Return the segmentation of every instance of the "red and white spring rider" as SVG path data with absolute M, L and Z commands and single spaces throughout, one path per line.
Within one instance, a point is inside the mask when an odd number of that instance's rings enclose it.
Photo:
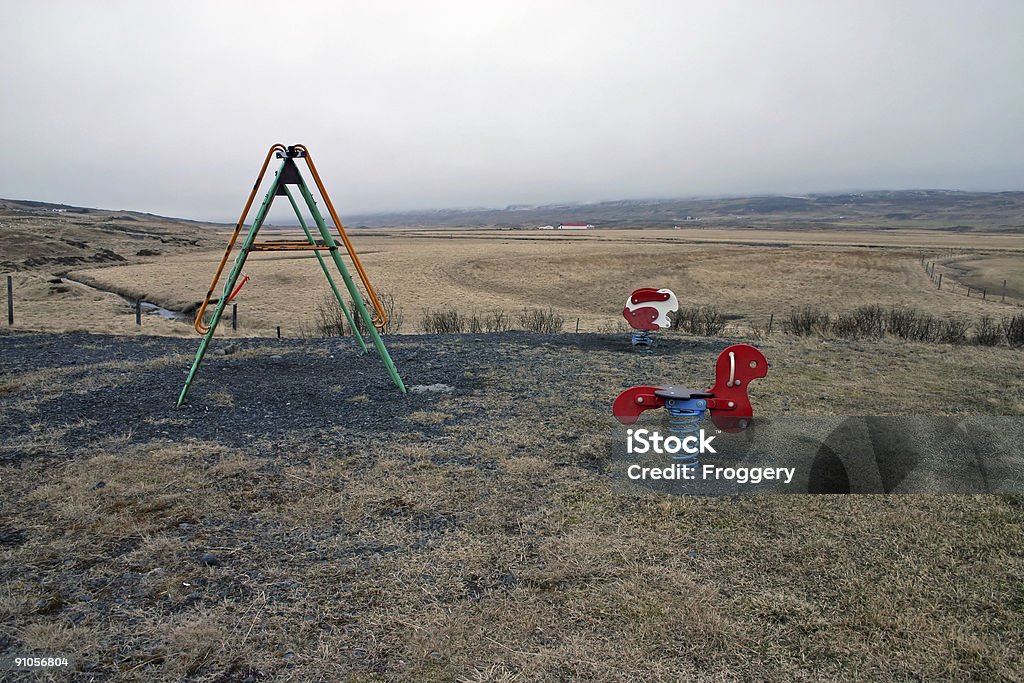
M 623 316 L 633 329 L 638 331 L 632 334 L 632 345 L 648 348 L 653 345 L 653 340 L 650 335 L 650 331 L 657 331 L 664 327 L 669 327 L 671 323 L 668 314 L 677 311 L 679 307 L 675 294 L 670 289 L 639 288 L 630 295 L 622 312 Z

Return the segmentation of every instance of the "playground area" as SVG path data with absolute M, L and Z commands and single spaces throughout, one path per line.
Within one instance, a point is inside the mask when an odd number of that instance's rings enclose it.
M 26 645 L 79 654 L 82 675 L 125 680 L 467 680 L 677 680 L 807 680 L 1014 679 L 1024 667 L 1024 618 L 1019 587 L 1024 510 L 1019 499 L 1005 496 L 784 496 L 764 498 L 624 497 L 610 493 L 606 473 L 611 397 L 638 380 L 706 378 L 721 349 L 736 340 L 665 338 L 649 354 L 632 351 L 627 334 L 388 336 L 389 349 L 411 392 L 399 394 L 374 354 L 360 355 L 352 340 L 251 339 L 215 343 L 184 407 L 171 408 L 195 351 L 196 339 L 70 335 L 0 335 L 4 367 L 0 413 L 0 495 L 5 502 L 2 616 Z M 1024 379 L 1006 369 L 1019 365 L 1019 349 L 954 347 L 898 341 L 787 338 L 758 341 L 773 369 L 749 389 L 759 414 L 866 414 L 1017 413 L 1024 411 Z
M 1018 495 L 623 496 L 609 484 L 614 430 L 649 409 L 664 407 L 685 434 L 706 417 L 724 432 L 746 431 L 753 404 L 758 416 L 1021 415 L 1024 397 L 1018 337 L 917 341 L 892 334 L 840 337 L 813 325 L 808 334 L 782 330 L 786 314 L 812 305 L 831 316 L 870 303 L 929 319 L 1019 320 L 1022 237 L 1012 232 L 711 230 L 609 230 L 565 237 L 528 230 L 355 230 L 356 254 L 316 178 L 330 226 L 295 165 L 305 148 L 276 146 L 267 154 L 282 164 L 250 223 L 245 214 L 260 196 L 255 187 L 235 230 L 188 227 L 196 236 L 178 242 L 155 228 L 115 231 L 112 216 L 55 225 L 96 231 L 57 238 L 83 254 L 17 264 L 16 321 L 0 339 L 0 495 L 8 507 L 0 532 L 5 557 L 0 612 L 13 629 L 3 646 L 72 654 L 78 677 L 252 682 L 268 679 L 505 682 L 520 680 L 1015 680 L 1024 668 L 1024 608 L 1019 589 L 1024 508 Z M 513 313 L 526 307 L 547 310 L 568 323 L 561 334 L 513 331 L 426 334 L 421 321 L 432 311 Z M 667 328 L 678 308 L 716 306 L 725 325 L 703 334 Z M 270 201 L 299 196 L 312 216 L 299 228 L 262 227 Z M 364 338 L 318 334 L 310 320 L 326 301 L 364 329 Z M 139 241 L 172 245 L 165 254 L 146 246 L 124 257 Z

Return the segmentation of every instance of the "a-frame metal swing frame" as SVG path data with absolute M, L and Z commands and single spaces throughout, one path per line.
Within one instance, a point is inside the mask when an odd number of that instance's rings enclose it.
M 197 373 L 246 260 L 251 251 L 312 251 L 328 281 L 332 291 L 363 353 L 367 353 L 367 347 L 321 253 L 328 252 L 341 276 L 355 309 L 392 380 L 402 393 L 407 392 L 404 384 L 381 338 L 381 333 L 387 325 L 388 317 L 347 235 L 322 182 L 307 148 L 302 145 L 286 146 L 274 143 L 269 150 L 208 291 L 196 315 L 194 327 L 203 337 L 190 371 L 177 401 L 177 407 L 182 405 Z M 256 238 L 277 195 L 286 196 L 307 239 L 303 241 L 281 241 L 257 242 Z M 208 323 L 204 319 L 218 282 L 261 185 L 270 162 L 275 157 L 283 160 L 250 226 Z M 369 311 L 362 295 L 341 258 L 340 248 L 325 221 L 296 163 L 296 158 L 304 160 L 372 305 L 373 316 Z M 320 240 L 315 240 L 288 185 L 296 186 L 319 232 Z

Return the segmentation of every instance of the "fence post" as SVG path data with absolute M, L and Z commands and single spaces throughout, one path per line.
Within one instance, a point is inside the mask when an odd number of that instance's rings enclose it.
M 135 317 L 137 326 L 141 326 L 141 300 L 136 298 L 135 305 Z
M 280 339 L 281 337 L 281 327 L 279 326 L 276 327 L 277 338 Z
M 767 332 L 767 334 L 771 334 L 773 324 L 774 314 L 775 313 L 771 313 L 770 316 Z
M 232 304 L 232 329 L 237 331 L 237 304 Z
M 575 331 L 577 333 L 579 332 L 580 318 L 578 317 L 576 322 L 576 326 Z
M 1002 303 L 1005 303 L 1006 294 L 1007 282 L 1004 278 L 1002 288 Z
M 983 289 L 983 300 L 986 300 L 987 294 L 987 289 Z
M 941 290 L 942 278 L 942 273 L 940 273 L 938 279 L 937 289 Z
M 14 317 L 13 312 L 13 279 L 11 275 L 7 275 L 7 304 L 8 322 L 9 326 L 13 326 Z

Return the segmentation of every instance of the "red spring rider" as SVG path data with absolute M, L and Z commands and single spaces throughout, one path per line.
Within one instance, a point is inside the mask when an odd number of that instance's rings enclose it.
M 622 392 L 613 402 L 613 415 L 623 425 L 634 424 L 643 411 L 663 407 L 671 414 L 674 432 L 682 434 L 697 431 L 699 422 L 710 413 L 711 420 L 721 431 L 736 432 L 744 430 L 752 422 L 753 411 L 747 391 L 749 381 L 767 376 L 768 365 L 764 354 L 755 347 L 744 344 L 735 344 L 725 349 L 716 361 L 714 386 L 706 391 L 696 391 L 680 386 L 636 386 Z
M 678 301 L 674 293 L 670 289 L 641 288 L 634 291 L 630 296 L 622 312 L 624 318 L 636 332 L 632 333 L 632 343 L 634 347 L 639 346 L 646 348 L 653 346 L 653 341 L 650 335 L 650 331 L 657 331 L 663 327 L 670 327 L 670 320 L 667 315 L 678 310 Z

